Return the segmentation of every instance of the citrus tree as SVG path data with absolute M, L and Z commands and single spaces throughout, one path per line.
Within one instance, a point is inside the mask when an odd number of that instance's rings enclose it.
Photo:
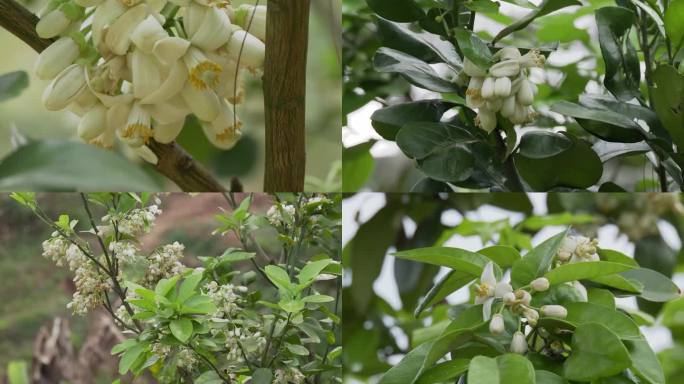
M 243 248 L 229 248 L 219 256 L 198 256 L 194 268 L 185 264 L 184 246 L 178 242 L 156 245 L 150 253 L 142 253 L 142 236 L 150 231 L 162 211 L 159 197 L 149 195 L 102 193 L 80 195 L 88 220 L 82 224 L 65 213 L 56 219 L 48 217 L 32 193 L 16 193 L 11 196 L 54 230 L 52 236 L 43 242 L 43 256 L 72 271 L 75 290 L 69 306 L 77 316 L 102 307 L 128 337 L 110 351 L 119 358 L 118 372 L 123 379 L 129 372 L 135 377 L 146 374 L 164 383 L 242 383 L 282 383 L 333 382 L 339 377 L 341 347 L 339 341 L 339 302 L 338 287 L 341 274 L 339 259 L 340 214 L 338 197 L 318 195 L 277 195 L 265 216 L 250 212 L 252 196 L 225 195 L 228 208 L 216 216 L 217 226 L 214 235 L 230 235 L 239 240 Z M 250 233 L 259 229 L 270 229 L 278 237 L 279 249 L 273 253 L 265 251 Z
M 647 1 L 559 0 L 498 2 L 487 0 L 466 1 L 438 0 L 430 1 L 350 0 L 345 3 L 345 31 L 348 47 L 345 62 L 345 113 L 350 113 L 370 104 L 375 111 L 370 118 L 375 134 L 360 134 L 344 151 L 350 177 L 345 190 L 352 191 L 363 186 L 373 171 L 374 161 L 368 150 L 378 141 L 394 143 L 423 176 L 412 187 L 415 191 L 448 191 L 455 188 L 503 191 L 539 191 L 571 189 L 614 191 L 635 188 L 639 190 L 679 190 L 682 183 L 681 161 L 682 93 L 684 82 L 682 53 L 684 5 L 680 0 Z M 405 191 L 411 187 L 396 181 L 386 187 Z M 624 179 L 621 172 L 640 175 Z M 619 159 L 631 156 L 630 162 Z M 355 136 L 351 126 L 348 135 Z

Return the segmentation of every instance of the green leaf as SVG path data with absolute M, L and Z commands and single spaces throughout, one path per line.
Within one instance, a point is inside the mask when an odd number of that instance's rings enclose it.
M 378 384 L 411 384 L 415 382 L 422 372 L 423 364 L 432 345 L 432 343 L 425 343 L 410 351 L 398 364 L 397 364 L 388 370 L 379 380 Z
M 301 300 L 293 299 L 290 299 L 286 300 L 281 300 L 278 304 L 279 307 L 283 310 L 289 313 L 297 313 L 303 310 L 305 306 L 305 302 Z
M 394 141 L 401 127 L 409 123 L 416 122 L 439 122 L 444 113 L 457 104 L 450 102 L 441 100 L 424 100 L 412 102 L 396 104 L 375 111 L 371 117 L 371 122 L 375 131 L 385 139 Z M 345 169 L 347 163 L 345 159 Z
M 628 52 L 623 52 L 622 46 L 624 38 L 628 33 L 636 18 L 635 13 L 628 8 L 611 6 L 598 9 L 595 13 L 596 22 L 598 27 L 599 41 L 606 68 L 604 84 L 608 90 L 620 100 L 627 101 L 635 97 L 641 97 L 639 90 L 639 78 L 635 78 L 633 73 L 628 68 L 628 58 L 631 43 L 627 37 Z
M 636 281 L 626 279 L 626 278 L 618 274 L 612 275 L 599 277 L 591 279 L 590 280 L 597 283 L 613 288 L 620 290 L 625 292 L 639 294 L 643 289 L 643 285 L 642 285 Z
M 232 248 L 227 250 L 218 258 L 220 263 L 227 263 L 231 264 L 237 262 L 248 260 L 254 258 L 256 254 L 252 252 L 236 251 Z
M 307 348 L 301 345 L 293 344 L 286 343 L 286 348 L 292 353 L 296 355 L 303 356 L 309 356 L 310 352 Z
M 129 349 L 133 346 L 139 343 L 134 339 L 126 339 L 112 348 L 110 354 L 114 355 L 118 354 Z
M 409 22 L 416 21 L 426 15 L 418 4 L 413 0 L 366 0 L 370 8 L 376 13 L 384 18 L 398 22 Z
M 391 48 L 381 47 L 376 53 L 373 60 L 376 71 L 386 73 L 398 73 L 405 79 L 412 84 L 418 87 L 437 92 L 453 93 L 458 92 L 459 87 L 451 82 L 440 77 L 430 65 L 423 61 L 415 57 Z
M 629 351 L 633 364 L 632 368 L 638 376 L 644 379 L 650 384 L 666 384 L 665 376 L 662 368 L 656 355 L 650 347 L 648 343 L 644 338 L 640 340 L 624 340 L 625 345 Z
M 544 275 L 549 269 L 557 253 L 559 248 L 569 229 L 569 228 L 562 232 L 546 240 L 531 250 L 520 259 L 513 264 L 511 275 L 511 283 L 515 289 L 528 284 L 533 280 Z
M 576 302 L 574 303 L 567 303 L 564 305 L 568 311 L 567 321 L 578 326 L 583 324 L 595 322 L 605 326 L 624 340 L 629 339 L 634 340 L 638 340 L 642 338 L 638 327 L 634 321 L 627 315 L 621 312 L 610 309 L 601 305 L 584 302 Z
M 318 261 L 309 262 L 303 267 L 297 276 L 299 283 L 307 285 L 312 283 L 316 278 L 326 267 L 335 262 L 331 259 L 316 260 Z
M 288 291 L 292 289 L 292 284 L 288 275 L 286 271 L 282 268 L 278 266 L 273 265 L 269 265 L 264 268 L 264 270 L 267 276 L 279 289 L 283 290 Z
M 477 278 L 479 276 L 458 270 L 451 270 L 448 274 L 444 276 L 436 283 L 429 290 L 414 312 L 414 317 L 419 317 L 423 310 L 432 306 L 441 301 L 452 293 L 468 284 Z
M 417 382 L 419 384 L 429 384 L 446 382 L 459 376 L 467 371 L 470 361 L 467 359 L 456 359 L 450 360 L 438 364 L 431 368 L 426 370 L 419 378 Z
M 587 261 L 589 262 L 570 263 L 559 266 L 546 273 L 545 276 L 552 285 L 578 280 L 588 279 L 623 272 L 634 268 L 633 266 L 617 263 L 602 261 Z
M 674 50 L 673 52 L 677 52 L 680 47 L 684 44 L 684 23 L 681 22 L 684 20 L 684 0 L 674 0 L 669 3 L 667 10 L 664 15 L 665 30 L 672 43 Z
M 515 384 L 535 384 L 535 372 L 531 362 L 523 356 L 509 353 L 493 358 L 482 356 L 476 356 L 471 361 L 468 370 L 468 382 L 482 384 L 505 384 L 509 382 L 511 378 L 515 378 Z
M 467 381 L 471 383 L 486 384 L 500 384 L 500 375 L 496 359 L 484 356 L 475 356 L 470 362 L 468 369 Z
M 184 302 L 181 308 L 181 314 L 210 314 L 216 311 L 217 309 L 213 301 L 210 297 L 202 295 L 197 295 L 190 298 Z
M 175 287 L 177 283 L 180 278 L 180 275 L 177 275 L 171 278 L 162 279 L 158 282 L 155 288 L 155 294 L 160 297 L 164 297 Z
M 0 102 L 13 98 L 19 95 L 24 89 L 28 87 L 29 83 L 29 79 L 27 73 L 23 71 L 15 71 L 0 75 Z
M 612 293 L 608 290 L 599 288 L 589 288 L 587 290 L 588 302 L 591 303 L 601 305 L 610 309 L 615 309 L 615 298 Z
M 673 66 L 667 65 L 661 65 L 654 71 L 652 76 L 656 87 L 650 87 L 650 92 L 653 99 L 654 108 L 660 120 L 672 137 L 673 141 L 680 148 L 684 147 L 684 130 L 681 129 L 684 125 L 684 75 L 680 74 Z
M 550 131 L 535 131 L 527 134 L 522 137 L 519 147 L 519 153 L 523 156 L 533 159 L 542 159 L 552 157 L 560 154 L 570 149 L 573 145 L 573 141 L 566 136 Z
M 311 295 L 309 296 L 303 297 L 301 300 L 305 303 L 326 303 L 331 302 L 335 300 L 333 297 L 326 295 Z
M 511 33 L 520 30 L 524 28 L 537 18 L 541 17 L 562 8 L 574 5 L 582 5 L 578 0 L 544 0 L 538 7 L 517 21 L 500 31 L 492 41 L 492 45 Z
M 535 376 L 536 384 L 568 384 L 568 382 L 563 378 L 551 372 L 543 370 L 535 370 Z
M 503 269 L 510 267 L 518 260 L 521 258 L 519 251 L 513 247 L 504 245 L 496 245 L 487 247 L 480 250 L 476 253 L 483 255 L 487 257 L 493 261 Z
M 371 147 L 375 144 L 375 141 L 367 141 L 348 148 L 344 148 L 343 153 L 343 161 L 342 180 L 344 192 L 355 192 L 361 189 L 373 172 L 375 167 L 374 160 L 370 152 Z
M 639 126 L 630 118 L 622 114 L 606 109 L 595 108 L 584 106 L 566 101 L 562 101 L 555 104 L 551 107 L 552 111 L 575 118 L 579 125 L 588 132 L 606 141 L 612 142 L 635 143 L 645 139 Z
M 190 275 L 184 279 L 180 286 L 176 300 L 179 303 L 183 303 L 192 296 L 193 296 L 198 285 L 203 277 L 203 273 L 201 270 L 200 272 L 196 272 Z
M 191 320 L 187 318 L 183 318 L 171 321 L 169 325 L 171 332 L 176 339 L 183 343 L 186 343 L 192 335 L 193 331 L 193 325 Z
M 421 248 L 397 252 L 392 255 L 398 258 L 415 261 L 440 266 L 446 267 L 465 272 L 476 276 L 480 275 L 484 267 L 490 260 L 485 256 L 472 252 L 458 248 L 442 247 L 429 247 L 427 248 Z M 494 268 L 498 269 L 496 264 Z
M 123 375 L 130 370 L 133 365 L 146 350 L 148 345 L 144 343 L 139 343 L 126 350 L 126 351 L 121 357 L 119 364 L 119 374 Z
M 28 373 L 28 364 L 24 361 L 12 361 L 8 363 L 7 372 L 7 377 L 10 384 L 30 384 Z
M 477 141 L 474 136 L 464 129 L 454 124 L 440 123 L 414 122 L 402 127 L 396 137 L 397 144 L 408 157 L 418 160 L 419 167 L 427 176 L 437 181 L 456 182 L 465 180 L 472 174 L 474 159 L 470 150 L 466 145 Z
M 122 157 L 110 151 L 103 150 L 86 144 L 68 141 L 46 140 L 32 142 L 19 148 L 0 161 L 0 190 L 82 191 L 158 191 L 161 187 L 146 172 Z
M 259 368 L 254 371 L 252 378 L 252 384 L 271 384 L 273 377 L 273 371 L 269 368 Z
M 223 384 L 224 382 L 218 375 L 215 371 L 211 370 L 210 370 L 201 374 L 194 382 L 196 384 Z
M 479 38 L 476 34 L 469 30 L 462 28 L 455 28 L 455 36 L 459 47 L 463 53 L 463 55 L 480 68 L 487 69 L 491 67 L 493 60 L 493 56 L 486 43 Z
M 575 381 L 591 381 L 599 378 L 612 376 L 631 366 L 632 362 L 626 348 L 616 334 L 601 324 L 595 323 L 587 323 L 578 326 L 573 335 L 571 347 L 572 351 L 569 358 L 564 362 L 563 376 L 567 379 Z
M 636 281 L 644 287 L 639 296 L 647 300 L 657 302 L 666 302 L 678 298 L 681 292 L 674 282 L 660 273 L 649 269 L 641 268 L 620 273 L 621 276 L 631 281 Z

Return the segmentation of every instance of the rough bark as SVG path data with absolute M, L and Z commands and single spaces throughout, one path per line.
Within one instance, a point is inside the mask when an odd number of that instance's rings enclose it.
M 167 144 L 161 144 L 153 141 L 148 145 L 159 159 L 156 169 L 179 186 L 182 190 L 192 192 L 213 192 L 226 191 L 221 185 L 202 164 L 193 159 L 188 153 L 175 143 Z M 0 0 L 0 25 L 26 43 L 39 53 L 53 42 L 49 39 L 42 39 L 35 33 L 35 26 L 38 20 L 36 16 L 13 0 Z
M 266 150 L 264 188 L 265 192 L 303 191 L 306 164 L 305 143 L 306 72 L 308 43 L 308 28 L 310 0 L 268 0 L 266 50 L 264 74 L 264 82 L 266 134 Z

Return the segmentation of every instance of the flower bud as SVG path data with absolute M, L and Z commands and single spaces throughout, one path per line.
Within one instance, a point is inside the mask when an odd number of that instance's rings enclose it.
M 543 316 L 546 316 L 559 318 L 563 318 L 567 317 L 567 309 L 564 307 L 560 305 L 545 305 L 541 307 L 541 312 Z
M 585 287 L 578 281 L 574 281 L 572 284 L 575 289 L 578 293 L 580 297 L 580 301 L 587 302 L 588 300 L 588 293 Z
M 490 76 L 497 77 L 513 77 L 517 76 L 520 72 L 520 64 L 518 60 L 506 60 L 495 64 L 490 68 L 489 72 Z
M 468 58 L 464 58 L 463 63 L 463 70 L 468 76 L 473 77 L 483 77 L 487 75 L 486 71 L 480 68 L 469 60 Z
M 69 26 L 71 24 L 71 20 L 67 16 L 62 10 L 58 8 L 49 12 L 40 19 L 36 25 L 36 31 L 39 37 L 47 39 L 48 38 L 52 38 L 57 36 L 64 32 Z
M 193 35 L 189 35 L 192 44 L 202 49 L 211 51 L 215 50 L 226 43 L 230 39 L 232 30 L 230 21 L 227 14 L 223 10 L 216 7 L 206 7 L 208 8 L 204 14 L 199 26 Z
M 485 108 L 493 112 L 498 112 L 501 108 L 503 104 L 503 103 L 502 99 L 498 98 L 493 98 L 495 99 L 490 99 L 486 101 L 485 106 Z
M 238 30 L 233 33 L 227 44 L 228 54 L 242 66 L 253 72 L 259 69 L 262 69 L 265 55 L 265 47 L 264 43 L 254 36 L 242 30 Z
M 500 314 L 495 314 L 490 321 L 489 327 L 490 333 L 495 334 L 500 334 L 505 331 L 505 326 L 503 316 Z
M 84 115 L 79 124 L 77 132 L 79 137 L 86 142 L 89 142 L 103 133 L 107 127 L 106 120 L 107 108 L 99 102 Z
M 494 58 L 502 60 L 518 59 L 522 56 L 521 55 L 520 51 L 515 47 L 504 47 L 498 51 L 494 54 Z
M 72 64 L 61 72 L 48 86 L 45 90 L 42 97 L 42 101 L 46 109 L 52 111 L 62 110 L 78 97 L 81 92 L 86 88 L 85 69 L 76 64 Z
M 516 302 L 516 297 L 514 293 L 513 292 L 509 292 L 503 295 L 503 301 L 506 305 L 510 305 Z
M 517 96 L 517 102 L 524 106 L 528 106 L 532 104 L 534 100 L 534 92 L 532 83 L 528 80 L 524 79 L 521 83 L 520 89 L 517 93 L 516 98 Z
M 495 89 L 494 93 L 496 97 L 508 97 L 511 93 L 511 80 L 507 77 L 501 77 L 496 79 L 495 84 Z
M 233 19 L 235 23 L 258 38 L 262 41 L 266 41 L 266 28 L 267 6 L 255 6 L 248 4 L 243 4 L 235 10 Z
M 71 37 L 62 37 L 53 43 L 43 51 L 39 55 L 35 65 L 35 74 L 41 79 L 45 80 L 52 79 L 75 61 L 79 57 L 80 51 L 79 47 Z
M 161 39 L 168 37 L 168 33 L 163 28 L 157 19 L 153 16 L 149 15 L 135 28 L 131 34 L 131 40 L 139 50 L 147 54 L 152 54 L 154 46 Z
M 519 331 L 514 333 L 510 347 L 510 352 L 520 354 L 525 354 L 528 348 L 526 339 L 523 333 Z
M 512 95 L 502 100 L 502 106 L 500 112 L 503 117 L 510 118 L 515 113 L 516 101 L 516 97 Z
M 484 81 L 481 90 L 481 97 L 486 100 L 487 99 L 493 98 L 495 94 L 495 85 L 496 79 L 493 77 L 489 76 L 484 79 Z
M 475 124 L 488 133 L 492 132 L 496 128 L 497 124 L 496 116 L 495 112 L 489 110 L 485 108 L 480 108 L 477 115 L 475 119 Z
M 523 315 L 527 320 L 530 325 L 535 326 L 537 323 L 539 318 L 539 314 L 535 309 L 529 308 L 526 307 L 523 311 Z
M 530 305 L 532 297 L 531 296 L 529 292 L 523 290 L 519 290 L 515 292 L 516 298 L 521 304 L 526 306 Z
M 550 286 L 550 283 L 548 279 L 543 277 L 541 277 L 534 280 L 530 283 L 530 285 L 535 291 L 542 292 L 548 290 Z

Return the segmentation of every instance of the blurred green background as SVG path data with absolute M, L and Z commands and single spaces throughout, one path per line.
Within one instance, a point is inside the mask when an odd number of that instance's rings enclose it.
M 307 190 L 320 191 L 340 189 L 341 145 L 339 137 L 339 126 L 341 119 L 341 81 L 340 36 L 341 0 L 312 0 L 308 76 L 307 121 Z M 32 139 L 57 138 L 76 138 L 78 117 L 69 112 L 50 112 L 44 109 L 40 100 L 42 93 L 48 82 L 38 79 L 32 72 L 37 53 L 17 38 L 0 27 L 0 44 L 4 49 L 6 57 L 0 61 L 0 74 L 20 70 L 29 72 L 29 87 L 22 92 L 20 96 L 0 103 L 0 160 L 12 151 L 12 136 L 18 134 Z M 177 141 L 197 159 L 209 167 L 226 185 L 231 176 L 238 176 L 247 191 L 259 191 L 263 189 L 264 143 L 263 94 L 259 79 L 251 78 L 247 86 L 247 101 L 238 107 L 237 112 L 244 123 L 242 141 L 231 151 L 220 151 L 210 144 L 195 121 L 190 120 Z M 21 3 L 34 12 L 40 10 L 46 0 L 28 0 Z M 175 185 L 159 177 L 161 190 L 177 190 Z M 233 0 L 234 7 L 244 3 L 254 4 L 255 0 Z M 150 166 L 135 159 L 144 167 L 154 173 Z M 263 0 L 259 4 L 268 3 Z

